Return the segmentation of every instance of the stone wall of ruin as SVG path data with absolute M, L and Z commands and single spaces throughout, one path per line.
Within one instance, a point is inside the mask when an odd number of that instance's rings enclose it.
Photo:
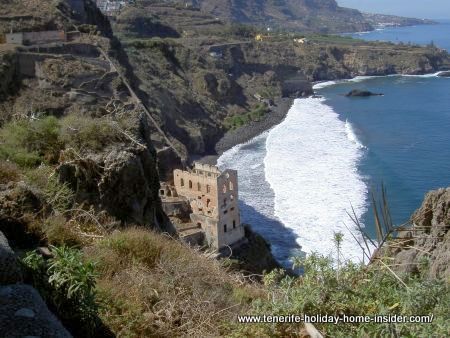
M 218 212 L 217 208 L 218 204 L 217 179 L 215 176 L 202 175 L 180 170 L 174 170 L 174 184 L 178 195 L 186 197 L 191 201 L 191 206 L 194 213 L 218 219 Z
M 226 170 L 217 178 L 218 189 L 219 211 L 219 228 L 218 232 L 219 238 L 220 248 L 226 245 L 232 244 L 242 239 L 245 235 L 243 226 L 241 224 L 238 201 L 238 182 L 237 171 L 233 170 Z
M 245 235 L 244 229 L 241 225 L 238 202 L 238 184 L 237 171 L 233 170 L 227 170 L 222 173 L 214 166 L 200 164 L 196 164 L 191 172 L 179 170 L 174 170 L 174 182 L 175 188 L 179 196 L 183 196 L 189 199 L 191 207 L 193 212 L 190 216 L 192 222 L 202 228 L 205 233 L 205 237 L 209 244 L 219 249 L 237 242 L 242 239 Z

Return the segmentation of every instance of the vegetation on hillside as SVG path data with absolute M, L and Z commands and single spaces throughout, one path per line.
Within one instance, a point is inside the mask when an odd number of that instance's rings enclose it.
M 331 258 L 312 255 L 305 259 L 298 259 L 295 264 L 303 270 L 303 276 L 292 276 L 278 269 L 264 275 L 263 284 L 252 282 L 240 274 L 227 270 L 228 261 L 216 261 L 174 240 L 147 230 L 133 228 L 101 237 L 82 249 L 62 247 L 52 249 L 53 257 L 46 261 L 34 253 L 29 253 L 23 261 L 31 273 L 33 283 L 53 306 L 70 327 L 81 327 L 90 332 L 105 328 L 117 335 L 130 337 L 187 335 L 194 336 L 214 335 L 283 337 L 300 335 L 304 325 L 288 323 L 243 324 L 237 322 L 237 315 L 300 315 L 359 316 L 354 323 L 315 323 L 316 327 L 326 336 L 338 337 L 359 336 L 384 336 L 394 335 L 399 337 L 444 336 L 450 327 L 447 320 L 450 297 L 447 282 L 440 280 L 428 280 L 423 275 L 401 276 L 401 281 L 381 264 L 367 266 L 350 263 L 342 264 L 339 269 Z M 433 323 L 360 323 L 362 316 L 394 316 L 433 316 Z M 428 267 L 424 261 L 422 272 Z
M 0 129 L 0 159 L 14 163 L 23 168 L 35 168 L 42 164 L 52 165 L 57 164 L 61 151 L 71 148 L 82 153 L 91 150 L 98 151 L 113 143 L 127 140 L 126 134 L 121 127 L 120 122 L 105 118 L 92 118 L 88 116 L 77 116 L 73 115 L 59 120 L 53 116 L 45 116 L 38 118 L 24 119 L 9 122 Z
M 355 323 L 314 324 L 325 336 L 332 337 L 366 336 L 371 337 L 385 336 L 408 337 L 444 337 L 449 330 L 448 313 L 450 302 L 450 291 L 446 282 L 435 280 L 428 280 L 420 276 L 402 276 L 403 284 L 388 270 L 380 264 L 365 266 L 348 263 L 338 269 L 330 258 L 318 256 L 314 254 L 297 262 L 303 269 L 304 275 L 300 277 L 285 276 L 283 272 L 276 270 L 265 276 L 264 281 L 269 297 L 264 300 L 256 300 L 253 304 L 251 314 L 258 315 L 270 314 L 285 315 L 298 314 L 340 316 L 358 316 Z M 264 324 L 237 325 L 236 329 L 241 335 L 260 336 L 297 336 L 301 330 L 296 324 Z M 364 323 L 358 322 L 365 316 L 394 316 L 433 316 L 433 323 Z
M 113 218 L 94 210 L 82 208 L 75 203 L 71 189 L 54 179 L 53 167 L 57 152 L 70 145 L 81 151 L 83 144 L 96 150 L 106 145 L 102 139 L 112 131 L 98 119 L 60 120 L 50 117 L 37 120 L 10 122 L 2 128 L 0 177 L 3 182 L 12 182 L 24 179 L 40 193 L 47 207 L 39 214 L 25 216 L 31 219 L 23 236 L 33 235 L 38 241 L 26 246 L 31 249 L 37 245 L 50 245 L 50 257 L 44 258 L 32 250 L 22 259 L 28 281 L 37 288 L 50 307 L 70 330 L 78 336 L 116 335 L 129 337 L 190 335 L 195 336 L 294 336 L 302 334 L 303 325 L 281 323 L 275 324 L 239 324 L 236 315 L 288 315 L 295 314 L 347 316 L 404 315 L 433 315 L 434 321 L 428 324 L 416 323 L 364 323 L 314 324 L 324 335 L 336 337 L 355 335 L 380 336 L 393 334 L 400 337 L 423 336 L 443 336 L 449 329 L 447 318 L 450 301 L 448 285 L 445 281 L 426 279 L 425 274 L 395 276 L 385 265 L 376 262 L 369 266 L 358 265 L 312 255 L 295 263 L 305 272 L 302 276 L 294 276 L 278 269 L 266 273 L 260 282 L 230 268 L 240 265 L 226 259 L 218 261 L 169 237 L 141 228 L 121 229 Z M 14 157 L 9 149 L 19 149 L 22 156 Z M 424 261 L 421 271 L 425 271 L 428 264 Z M 336 236 L 337 245 L 343 239 Z M 31 157 L 34 161 L 22 161 Z
M 230 129 L 235 129 L 248 124 L 255 121 L 259 121 L 269 112 L 269 108 L 264 104 L 258 104 L 250 111 L 246 113 L 242 114 L 235 114 L 226 118 L 225 121 L 225 126 Z

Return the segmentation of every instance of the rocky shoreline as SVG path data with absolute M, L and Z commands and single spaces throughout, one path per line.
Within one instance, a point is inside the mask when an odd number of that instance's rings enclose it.
M 226 151 L 237 145 L 247 142 L 282 122 L 286 116 L 292 105 L 294 100 L 293 98 L 286 97 L 284 98 L 278 98 L 274 100 L 275 104 L 271 109 L 269 113 L 265 115 L 263 119 L 259 121 L 254 121 L 237 129 L 228 131 L 216 144 L 215 149 L 217 155 L 210 155 L 204 156 L 198 159 L 192 159 L 194 160 L 198 160 L 204 163 L 212 164 L 216 164 L 219 157 Z

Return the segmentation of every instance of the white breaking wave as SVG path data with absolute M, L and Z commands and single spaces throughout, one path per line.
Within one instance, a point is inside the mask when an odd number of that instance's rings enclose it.
M 324 82 L 320 82 L 313 85 L 313 89 L 316 90 L 324 88 L 331 86 L 332 86 L 338 83 L 337 81 L 328 81 Z
M 413 77 L 424 78 L 428 78 L 439 77 L 439 74 L 444 73 L 444 71 L 439 71 L 435 73 L 434 73 L 419 75 L 396 75 L 398 76 Z
M 353 78 L 340 80 L 330 81 L 318 82 L 313 85 L 313 89 L 315 90 L 319 90 L 328 87 L 333 86 L 337 84 L 353 82 L 354 83 L 364 82 L 364 81 L 376 78 L 385 77 L 403 77 L 426 78 L 430 78 L 439 77 L 439 74 L 444 73 L 444 71 L 439 71 L 439 72 L 427 74 L 418 75 L 396 74 L 385 75 L 377 76 L 357 76 Z
M 356 82 L 354 83 L 362 82 L 373 78 L 382 77 L 380 76 L 356 76 L 356 77 L 349 79 L 347 79 L 332 81 L 319 82 L 314 84 L 313 87 L 314 90 L 317 90 L 332 86 L 338 84 L 352 82 Z
M 346 134 L 348 139 L 354 143 L 360 148 L 362 149 L 366 149 L 366 147 L 359 141 L 357 136 L 351 123 L 347 120 L 346 120 L 345 124 L 345 128 Z
M 349 123 L 345 123 L 338 118 L 338 114 L 325 104 L 323 99 L 308 98 L 296 100 L 284 121 L 269 132 L 266 143 L 265 176 L 275 194 L 274 208 L 276 217 L 287 227 L 293 230 L 298 237 L 297 241 L 306 253 L 317 252 L 324 255 L 335 255 L 335 246 L 333 240 L 335 232 L 343 232 L 342 254 L 345 259 L 353 261 L 362 261 L 363 252 L 346 227 L 351 229 L 353 234 L 359 238 L 358 231 L 347 214 L 353 205 L 357 218 L 361 218 L 366 210 L 368 188 L 356 168 L 364 152 Z

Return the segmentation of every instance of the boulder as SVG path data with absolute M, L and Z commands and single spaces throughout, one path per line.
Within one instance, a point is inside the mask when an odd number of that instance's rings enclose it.
M 8 242 L 6 238 L 0 230 L 0 285 L 13 284 L 21 281 L 22 277 L 21 270 L 17 260 L 14 252 L 10 247 Z
M 20 284 L 10 285 L 0 287 L 0 337 L 59 337 L 57 338 L 71 337 L 71 335 L 63 326 L 59 321 L 49 310 L 38 292 L 31 286 Z
M 29 222 L 33 221 L 34 215 L 44 210 L 44 205 L 42 196 L 32 188 L 22 181 L 15 183 L 10 183 L 6 185 L 0 185 L 0 230 L 8 239 L 10 244 L 14 247 L 26 247 L 35 242 L 35 238 L 27 230 Z
M 89 155 L 84 158 L 66 162 L 60 165 L 57 170 L 61 181 L 69 183 L 76 194 L 78 200 L 87 202 L 96 205 L 121 221 L 151 227 L 164 232 L 175 233 L 175 229 L 163 211 L 158 193 L 160 185 L 158 176 L 156 154 L 147 148 L 116 146 L 101 154 L 95 154 Z
M 349 97 L 361 97 L 378 96 L 382 96 L 385 94 L 378 93 L 374 93 L 369 91 L 363 90 L 353 89 L 355 90 L 352 90 L 344 96 Z

